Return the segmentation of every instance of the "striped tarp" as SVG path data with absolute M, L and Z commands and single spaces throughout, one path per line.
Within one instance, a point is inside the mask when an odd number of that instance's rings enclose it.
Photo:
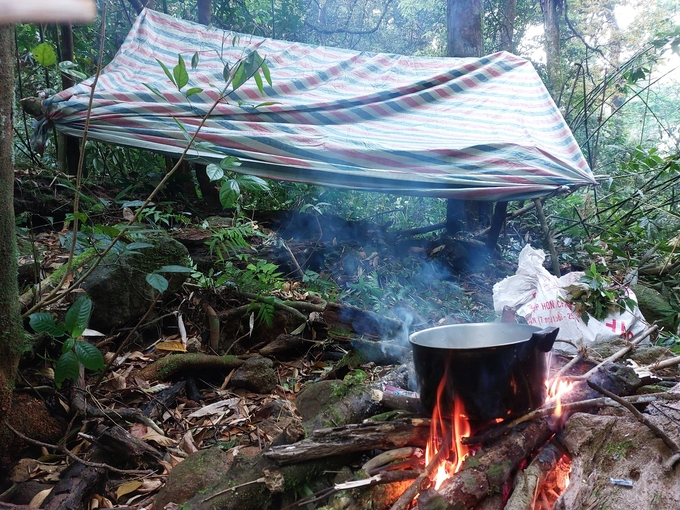
M 530 62 L 504 52 L 480 58 L 433 58 L 367 53 L 236 34 L 188 22 L 147 9 L 140 14 L 116 57 L 102 72 L 94 94 L 88 138 L 178 156 L 187 145 L 181 125 L 192 134 L 218 97 L 224 83 L 223 68 L 254 49 L 267 60 L 273 84 L 261 95 L 253 79 L 221 100 L 199 131 L 199 146 L 189 150 L 189 159 L 217 163 L 226 155 L 236 156 L 243 162 L 237 171 L 262 177 L 346 188 L 476 200 L 525 199 L 596 182 L 574 138 Z M 68 134 L 82 136 L 93 79 L 89 79 L 46 100 L 47 120 Z M 172 71 L 180 54 L 186 62 L 191 82 L 179 92 L 155 59 L 160 60 Z M 200 57 L 196 70 L 188 65 L 196 51 Z M 203 92 L 185 97 L 185 90 L 198 86 Z M 145 84 L 161 92 L 163 99 L 151 92 Z

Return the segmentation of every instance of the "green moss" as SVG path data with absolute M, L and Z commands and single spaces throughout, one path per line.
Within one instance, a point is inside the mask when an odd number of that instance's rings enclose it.
M 463 467 L 463 468 L 467 469 L 474 468 L 481 466 L 481 462 L 478 460 L 476 456 L 469 456 L 464 460 Z
M 616 459 L 620 457 L 625 458 L 627 452 L 633 445 L 633 440 L 627 440 L 617 443 L 610 443 L 605 446 L 605 452 L 609 455 Z
M 512 468 L 512 462 L 509 460 L 505 460 L 501 462 L 496 464 L 492 464 L 487 470 L 487 477 L 489 481 L 489 485 L 502 485 L 505 481 Z

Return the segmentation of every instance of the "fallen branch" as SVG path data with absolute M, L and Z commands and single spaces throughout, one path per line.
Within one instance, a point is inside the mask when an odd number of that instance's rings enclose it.
M 104 469 L 120 474 L 127 475 L 146 475 L 153 474 L 153 471 L 149 470 L 126 470 L 117 468 L 104 463 L 99 463 L 87 461 L 74 454 L 63 445 L 55 445 L 36 440 L 24 435 L 5 421 L 4 425 L 12 432 L 20 438 L 25 441 L 32 444 L 50 449 L 60 452 L 64 454 L 76 462 L 88 467 Z
M 243 363 L 243 360 L 236 357 L 227 355 L 223 356 L 213 356 L 201 353 L 186 353 L 182 354 L 167 355 L 148 365 L 139 371 L 138 376 L 148 381 L 157 380 L 166 380 L 181 372 L 196 370 L 229 370 L 240 367 Z
M 294 464 L 303 461 L 378 449 L 386 450 L 406 446 L 424 447 L 429 435 L 430 420 L 417 418 L 383 423 L 369 423 L 349 425 L 342 427 L 315 430 L 309 438 L 290 445 L 276 446 L 265 452 L 264 456 L 280 465 Z

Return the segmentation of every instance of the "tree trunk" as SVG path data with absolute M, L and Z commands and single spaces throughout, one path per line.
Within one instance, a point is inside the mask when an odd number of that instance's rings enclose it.
M 561 92 L 563 80 L 560 63 L 560 33 L 559 22 L 562 10 L 562 0 L 541 0 L 541 7 L 543 15 L 543 20 L 545 36 L 545 40 L 544 47 L 546 55 L 546 65 L 549 82 L 548 87 L 551 92 L 553 97 L 557 98 Z
M 0 26 L 0 170 L 0 262 L 0 327 L 0 424 L 4 421 L 10 409 L 17 368 L 23 345 L 23 333 L 18 300 L 17 255 L 13 201 L 14 170 L 13 165 L 13 116 L 14 94 L 14 29 L 12 25 Z
M 482 0 L 447 0 L 447 55 L 451 57 L 481 57 L 483 53 L 482 22 Z M 491 203 L 472 201 L 464 201 L 449 199 L 447 203 L 447 215 L 446 222 L 449 235 L 455 234 L 461 230 L 473 230 L 482 224 L 487 223 L 491 213 Z
M 60 171 L 69 175 L 76 175 L 79 158 L 79 139 L 75 137 L 67 135 L 63 133 L 59 133 L 58 138 L 58 164 Z M 68 23 L 59 24 L 60 40 L 60 61 L 74 61 L 74 49 L 72 25 Z M 66 89 L 75 85 L 75 80 L 72 76 L 62 73 L 61 77 L 62 81 L 62 89 Z
M 197 0 L 198 14 L 198 22 L 206 26 L 210 24 L 211 20 L 211 0 Z
M 502 17 L 500 29 L 500 49 L 509 52 L 514 53 L 514 27 L 516 15 L 517 4 L 517 0 L 504 0 L 503 5 Z

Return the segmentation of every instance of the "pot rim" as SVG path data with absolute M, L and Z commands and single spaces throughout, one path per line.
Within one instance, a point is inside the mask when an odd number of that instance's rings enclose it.
M 412 333 L 409 337 L 409 342 L 414 347 L 442 350 L 453 350 L 457 351 L 472 350 L 478 350 L 517 345 L 529 341 L 534 333 L 542 330 L 538 327 L 526 324 L 508 323 L 466 323 L 433 327 Z

